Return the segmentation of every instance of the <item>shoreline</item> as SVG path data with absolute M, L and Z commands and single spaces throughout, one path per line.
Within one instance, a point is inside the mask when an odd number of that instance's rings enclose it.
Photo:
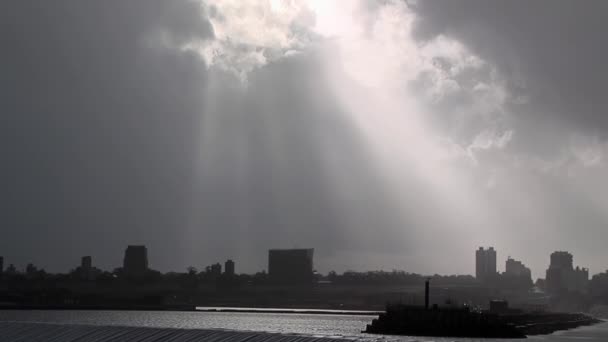
M 357 310 L 346 310 L 324 309 L 303 309 L 281 308 L 255 308 L 233 307 L 196 307 L 195 310 L 202 312 L 250 313 L 270 313 L 293 314 L 308 314 L 331 315 L 352 315 L 373 316 L 377 316 L 385 311 Z
M 211 313 L 264 313 L 287 314 L 327 315 L 344 315 L 367 316 L 377 316 L 384 311 L 319 309 L 303 308 L 261 308 L 229 307 L 202 307 L 191 305 L 152 306 L 140 305 L 41 305 L 0 305 L 0 310 L 33 311 L 31 310 L 47 311 L 51 311 L 55 310 L 60 311 L 157 311 L 192 312 Z

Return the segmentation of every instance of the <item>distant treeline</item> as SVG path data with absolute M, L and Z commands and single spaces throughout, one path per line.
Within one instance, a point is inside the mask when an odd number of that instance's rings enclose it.
M 426 279 L 431 279 L 432 283 L 436 285 L 477 285 L 478 283 L 474 277 L 469 275 L 440 275 L 436 274 L 431 276 L 422 275 L 414 273 L 409 273 L 401 270 L 385 271 L 371 271 L 363 272 L 349 271 L 339 274 L 333 271 L 329 272 L 327 276 L 321 278 L 336 284 L 353 285 L 423 285 Z
M 482 283 L 470 275 L 423 275 L 396 270 L 359 272 L 347 271 L 343 273 L 330 272 L 326 275 L 315 273 L 315 282 L 285 286 L 274 284 L 265 272 L 250 274 L 226 274 L 209 267 L 201 271 L 189 266 L 184 272 L 161 272 L 149 270 L 135 277 L 127 274 L 119 267 L 111 272 L 90 268 L 86 270 L 77 268 L 66 274 L 52 274 L 30 266 L 25 272 L 12 271 L 3 273 L 0 277 L 0 304 L 5 307 L 12 306 L 27 308 L 46 307 L 135 308 L 155 306 L 161 308 L 199 305 L 206 306 L 297 307 L 333 309 L 382 309 L 387 302 L 397 302 L 421 304 L 425 279 L 430 279 L 433 299 L 436 303 L 470 303 L 482 305 L 498 295 L 505 298 L 523 298 L 545 296 L 532 290 L 532 284 L 526 280 L 499 275 Z M 551 299 L 550 307 L 565 310 L 586 310 L 597 304 L 608 304 L 608 272 L 593 276 L 587 294 L 567 294 Z

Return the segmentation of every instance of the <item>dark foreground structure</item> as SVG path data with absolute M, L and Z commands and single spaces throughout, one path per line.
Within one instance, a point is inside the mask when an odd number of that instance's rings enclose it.
M 388 305 L 385 313 L 381 314 L 378 319 L 374 319 L 371 325 L 367 325 L 366 333 L 419 336 L 456 337 L 494 338 L 524 338 L 528 335 L 548 334 L 560 330 L 566 330 L 581 326 L 595 324 L 601 321 L 585 315 L 574 313 L 527 313 L 505 314 L 501 315 L 483 312 L 474 312 L 466 308 L 448 309 L 417 307 L 408 306 L 400 305 Z
M 427 309 L 423 307 L 415 307 L 400 305 L 389 305 L 384 313 L 372 321 L 372 324 L 367 326 L 366 333 L 418 336 L 459 337 L 514 338 L 526 338 L 525 334 L 513 325 L 502 321 L 498 316 L 471 312 L 467 309 Z

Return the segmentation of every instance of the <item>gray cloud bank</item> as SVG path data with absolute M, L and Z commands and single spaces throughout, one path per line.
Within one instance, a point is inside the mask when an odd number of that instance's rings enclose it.
M 416 1 L 415 10 L 418 14 L 416 32 L 418 39 L 425 40 L 440 34 L 456 38 L 489 63 L 497 67 L 510 92 L 520 99 L 507 105 L 508 114 L 503 123 L 513 130 L 513 139 L 502 153 L 490 153 L 481 156 L 486 162 L 485 167 L 493 170 L 498 186 L 488 199 L 499 209 L 504 220 L 500 230 L 509 232 L 513 246 L 504 245 L 502 250 L 516 250 L 519 255 L 527 255 L 537 275 L 541 276 L 547 253 L 552 249 L 568 249 L 574 252 L 579 262 L 591 266 L 592 271 L 600 271 L 607 266 L 601 261 L 605 258 L 600 246 L 608 237 L 606 206 L 603 196 L 608 185 L 600 174 L 606 173 L 606 133 L 608 128 L 605 113 L 608 106 L 603 87 L 608 71 L 603 64 L 607 57 L 604 14 L 608 8 L 608 4 L 603 1 L 576 2 L 572 1 L 488 1 L 462 0 L 446 1 Z
M 474 151 L 475 163 L 459 161 L 446 167 L 468 175 L 463 182 L 482 206 L 479 220 L 446 213 L 436 204 L 440 194 L 430 193 L 411 171 L 404 170 L 402 203 L 393 203 L 364 137 L 339 104 L 321 73 L 325 41 L 289 56 L 247 68 L 246 85 L 232 72 L 213 67 L 193 49 L 179 49 L 188 42 L 214 42 L 220 36 L 211 23 L 222 15 L 189 1 L 120 1 L 7 2 L 0 5 L 3 72 L 0 81 L 2 103 L 0 201 L 2 206 L 0 254 L 20 265 L 30 261 L 56 271 L 75 266 L 79 256 L 91 254 L 104 269 L 119 265 L 125 245 L 140 243 L 150 246 L 152 266 L 164 270 L 201 266 L 232 257 L 241 271 L 264 269 L 267 247 L 316 247 L 319 270 L 355 268 L 404 268 L 420 272 L 472 273 L 474 247 L 489 243 L 534 267 L 537 276 L 548 263 L 548 253 L 556 249 L 571 249 L 578 261 L 598 272 L 607 265 L 604 244 L 608 236 L 605 200 L 606 100 L 602 85 L 607 75 L 603 1 L 570 2 L 458 1 L 419 1 L 410 6 L 416 15 L 415 39 L 422 43 L 441 35 L 456 39 L 492 67 L 476 69 L 456 80 L 465 86 L 468 79 L 497 78 L 511 96 L 496 117 L 466 116 L 473 95 L 460 91 L 428 104 L 438 132 L 468 152 Z M 424 78 L 411 83 L 414 93 L 425 91 Z M 247 66 L 258 50 L 248 47 Z M 471 225 L 478 225 L 479 234 L 469 234 Z M 497 134 L 478 134 L 487 128 Z

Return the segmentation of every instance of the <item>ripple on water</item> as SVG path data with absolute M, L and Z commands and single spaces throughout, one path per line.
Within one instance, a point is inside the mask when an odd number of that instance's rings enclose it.
M 426 338 L 364 334 L 360 332 L 375 316 L 345 315 L 290 314 L 274 313 L 190 312 L 144 311 L 26 311 L 0 310 L 0 321 L 29 322 L 86 325 L 119 326 L 163 328 L 222 330 L 232 330 L 256 332 L 280 333 L 303 337 L 328 338 L 336 340 L 355 340 L 371 342 L 466 342 L 489 341 L 482 339 Z M 608 341 L 608 324 L 603 324 L 579 329 L 555 335 L 536 337 L 529 339 L 546 342 L 579 341 L 583 339 L 590 342 Z M 510 340 L 495 340 L 505 342 Z

